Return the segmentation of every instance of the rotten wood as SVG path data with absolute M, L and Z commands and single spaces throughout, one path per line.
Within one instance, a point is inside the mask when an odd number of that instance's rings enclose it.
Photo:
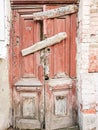
M 45 48 L 56 44 L 60 42 L 66 38 L 67 36 L 66 32 L 63 32 L 59 33 L 51 37 L 39 42 L 34 44 L 34 45 L 22 50 L 22 56 L 24 56 L 35 52 Z
M 68 5 L 64 7 L 61 7 L 56 9 L 52 9 L 47 11 L 34 13 L 32 17 L 33 17 L 33 20 L 42 20 L 46 19 L 59 17 L 70 14 L 77 12 L 78 8 L 75 4 L 73 5 Z

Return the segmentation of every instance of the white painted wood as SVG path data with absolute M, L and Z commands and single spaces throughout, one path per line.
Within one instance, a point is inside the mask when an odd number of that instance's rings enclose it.
M 5 32 L 4 34 L 5 26 L 5 22 L 4 18 L 5 14 L 5 0 L 0 0 L 0 39 L 1 41 L 5 40 Z
M 31 98 L 27 97 L 23 97 L 23 104 L 22 102 L 23 106 L 22 105 L 23 109 L 23 117 L 26 118 L 33 118 L 34 120 L 35 116 L 35 98 L 33 97 Z
M 21 78 L 20 80 L 15 83 L 15 86 L 19 87 L 17 86 L 22 87 L 38 87 L 42 86 L 41 82 L 36 78 Z
M 66 112 L 67 114 L 66 103 L 67 105 L 66 100 L 66 96 L 56 96 L 55 99 L 55 104 L 54 102 L 55 106 L 55 115 L 61 116 L 65 116 Z
M 64 7 L 56 8 L 58 9 L 53 9 L 46 11 L 42 12 L 34 13 L 32 17 L 33 17 L 33 20 L 42 20 L 46 19 L 59 17 L 70 14 L 77 12 L 78 8 L 77 6 L 73 4 L 74 5 L 68 5 Z
M 66 32 L 62 32 L 60 33 L 59 33 L 51 37 L 39 42 L 34 44 L 34 45 L 22 50 L 22 56 L 24 56 L 35 52 L 45 48 L 56 44 L 65 39 L 67 36 Z
M 39 121 L 35 119 L 36 120 L 28 119 L 16 119 L 16 126 L 20 129 L 34 129 L 32 130 L 36 129 L 40 129 L 41 127 L 41 125 Z

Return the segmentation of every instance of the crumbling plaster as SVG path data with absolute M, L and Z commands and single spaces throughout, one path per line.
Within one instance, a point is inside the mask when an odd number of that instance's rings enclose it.
M 1 0 L 0 3 L 0 18 L 2 18 L 2 20 L 0 20 L 0 22 L 3 22 L 0 25 L 4 25 L 1 27 L 0 28 L 0 34 L 3 34 L 1 35 L 0 36 L 0 130 L 6 130 L 11 124 L 11 98 L 10 94 L 11 94 L 10 90 L 9 79 L 9 67 L 8 50 L 8 45 L 10 41 L 9 39 L 10 27 L 10 0 Z
M 78 17 L 78 21 L 77 40 L 77 93 L 78 107 L 79 121 L 80 129 L 83 130 L 94 130 L 98 129 L 97 123 L 98 121 L 97 107 L 98 93 L 98 74 L 98 70 L 96 67 L 98 63 L 97 56 L 98 58 L 97 49 L 97 44 L 98 44 L 96 36 L 97 38 L 98 34 L 98 0 L 80 0 L 79 7 Z M 92 49 L 91 45 L 95 46 Z M 92 56 L 93 54 L 93 58 Z

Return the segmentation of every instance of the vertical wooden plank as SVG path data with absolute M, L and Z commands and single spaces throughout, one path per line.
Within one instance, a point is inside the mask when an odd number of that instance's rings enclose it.
M 49 57 L 49 69 L 50 73 L 49 76 L 52 77 L 54 76 L 54 46 L 50 46 L 52 47 L 49 47 L 50 51 L 49 54 L 50 52 Z M 54 20 L 52 18 L 51 20 L 47 20 L 47 37 L 49 37 L 53 36 L 54 32 Z
M 65 40 L 64 40 L 58 44 L 54 46 L 54 75 L 58 73 L 63 73 L 64 71 L 64 48 Z M 55 29 L 54 27 L 55 34 L 60 32 L 65 31 L 65 24 L 64 19 L 55 19 L 54 25 Z
M 20 25 L 20 52 L 23 47 L 23 32 L 24 20 L 21 16 L 20 19 L 20 23 L 19 21 Z M 23 64 L 23 59 L 21 55 L 20 58 L 20 75 L 22 78 L 23 74 L 23 67 L 24 69 Z
M 53 78 L 55 74 L 53 73 L 55 73 L 55 69 L 56 69 L 54 66 L 54 61 L 55 63 L 54 56 L 54 52 L 55 46 L 51 46 L 50 48 L 49 46 L 50 52 L 48 59 L 49 57 L 49 72 L 50 70 L 49 77 L 52 78 Z M 46 33 L 48 38 L 49 37 L 50 37 L 54 35 L 55 33 L 56 35 L 55 28 L 57 28 L 55 24 L 55 19 L 49 19 L 47 20 L 46 21 L 46 27 L 47 33 Z M 56 5 L 52 6 L 54 5 L 50 6 L 46 6 L 46 10 L 48 10 L 58 8 L 58 6 L 54 6 Z
M 58 47 L 59 54 L 59 58 L 60 56 L 59 61 L 58 72 L 59 72 L 63 73 L 64 71 L 65 57 L 64 59 L 65 47 L 64 49 L 65 45 L 65 41 L 67 40 L 65 40 L 61 41 L 58 45 L 59 49 Z M 65 20 L 63 19 L 59 19 L 59 21 L 58 21 L 60 24 L 59 28 L 60 27 L 59 31 L 60 29 L 60 32 L 65 32 Z
M 33 43 L 35 44 L 37 34 L 36 33 L 36 22 L 33 21 Z M 33 62 L 34 66 L 33 68 L 34 76 L 36 76 L 36 53 L 30 55 L 33 55 L 33 59 L 34 63 Z
M 40 30 L 40 26 L 41 26 L 39 22 L 34 22 L 34 28 L 33 32 L 34 36 L 34 43 L 35 43 L 41 40 L 40 35 L 41 31 Z M 40 64 L 40 52 L 35 52 L 37 53 L 31 55 L 34 55 L 34 74 L 38 79 L 38 67 Z
M 59 57 L 58 56 L 58 52 L 59 54 L 58 49 L 58 45 L 57 43 L 54 47 L 54 77 L 56 75 L 59 62 L 58 64 L 58 61 Z M 58 33 L 59 32 L 58 27 L 58 23 L 57 19 L 54 19 L 54 34 Z M 59 24 L 59 26 L 60 26 L 60 25 Z
M 49 52 L 48 63 L 49 61 L 49 76 L 50 78 L 54 77 L 54 46 L 50 46 L 49 49 L 50 49 Z M 46 32 L 47 30 L 46 35 L 48 37 L 50 37 L 54 35 L 54 19 L 49 19 L 47 20 L 46 21 Z M 46 10 L 48 10 L 54 8 L 53 6 L 46 6 Z M 44 31 L 44 33 L 45 33 L 45 32 Z
M 13 16 L 14 14 L 13 19 L 13 25 L 14 29 L 13 33 L 14 31 L 13 38 L 12 53 L 12 60 L 13 58 L 12 67 L 12 71 L 13 83 L 15 83 L 18 79 L 20 76 L 20 71 L 19 73 L 20 65 L 19 67 L 20 61 L 20 57 L 19 48 L 20 50 L 19 41 L 19 19 L 20 17 L 18 12 L 16 11 L 14 11 Z
M 70 76 L 74 78 L 76 75 L 76 14 L 72 14 L 71 17 L 71 38 L 70 51 Z
M 70 16 L 66 16 L 65 23 L 67 36 L 65 46 L 65 72 L 68 76 L 69 74 L 69 63 L 70 65 L 69 61 L 70 49 L 70 47 L 69 49 L 70 43 L 70 37 L 71 39 L 70 32 Z

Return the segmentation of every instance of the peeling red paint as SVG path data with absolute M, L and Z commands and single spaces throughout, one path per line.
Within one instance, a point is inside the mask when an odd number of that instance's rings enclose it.
M 94 72 L 98 72 L 98 48 L 96 44 L 95 45 L 91 45 L 90 48 L 89 55 L 90 53 L 89 58 L 89 72 L 93 73 Z
M 75 118 L 77 117 L 76 91 L 76 82 L 72 78 L 76 78 L 76 59 L 75 61 L 76 53 L 76 45 L 75 41 L 76 33 L 76 14 L 72 14 L 62 18 L 58 18 L 50 19 L 43 21 L 34 21 L 31 19 L 24 17 L 25 14 L 30 14 L 37 11 L 37 8 L 33 10 L 33 8 L 26 13 L 27 8 L 25 10 L 21 9 L 17 10 L 13 9 L 13 34 L 11 46 L 12 50 L 11 55 L 11 73 L 13 87 L 13 110 L 15 111 L 13 117 L 16 123 L 16 127 L 20 125 L 24 128 L 24 126 L 26 130 L 27 125 L 23 123 L 23 125 L 21 121 L 21 117 L 23 117 L 23 122 L 25 121 L 26 117 L 23 116 L 28 114 L 27 121 L 29 125 L 29 117 L 31 117 L 30 112 L 33 111 L 36 118 L 36 124 L 34 118 L 30 119 L 33 123 L 35 128 L 43 125 L 43 123 L 46 123 L 46 129 L 52 130 L 53 129 L 66 127 L 70 124 L 77 122 L 71 117 Z M 34 44 L 39 41 L 43 40 L 43 38 L 47 38 L 56 34 L 60 32 L 67 32 L 67 39 L 57 44 L 45 49 L 29 55 L 24 57 L 23 58 L 21 54 L 21 50 Z M 36 81 L 33 85 L 29 83 L 31 78 L 31 80 L 37 79 L 42 84 L 39 86 Z M 24 80 L 26 84 L 22 83 L 17 85 L 16 81 L 21 79 L 25 79 Z M 47 9 L 56 8 L 59 6 L 50 6 L 46 5 L 44 9 L 49 10 Z M 54 86 L 51 86 L 49 83 L 52 78 L 54 81 Z M 40 5 L 40 12 L 44 8 Z M 16 117 L 20 118 L 18 121 Z M 58 117 L 62 120 L 60 122 Z M 28 105 L 30 101 L 30 106 Z M 29 112 L 27 111 L 29 107 Z M 19 120 L 21 123 L 19 125 Z M 63 108 L 63 112 L 62 109 L 60 109 Z M 44 24 L 44 29 L 43 27 Z M 32 104 L 33 101 L 33 106 Z
M 95 114 L 96 112 L 96 110 L 94 109 L 89 109 L 87 110 L 82 110 L 81 112 L 85 113 L 86 114 Z

